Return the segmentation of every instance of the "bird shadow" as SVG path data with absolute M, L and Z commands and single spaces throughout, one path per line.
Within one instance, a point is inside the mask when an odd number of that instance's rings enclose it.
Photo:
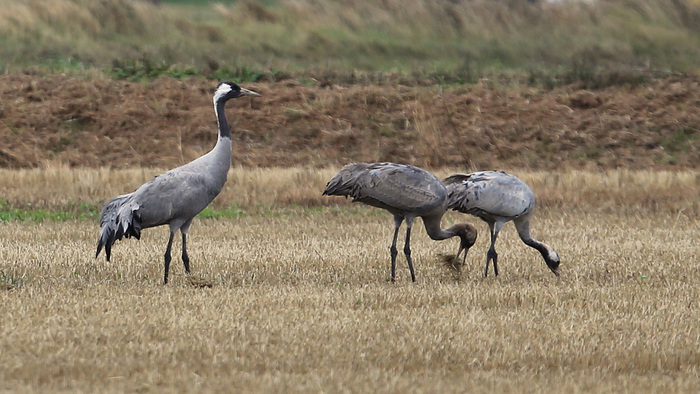
M 200 276 L 193 275 L 189 275 L 188 274 L 187 279 L 188 284 L 196 288 L 212 288 L 214 284 L 212 280 L 200 277 Z
M 455 254 L 438 253 L 438 257 L 443 266 L 453 271 L 461 271 L 464 264 L 459 260 Z
M 463 280 L 462 269 L 464 265 L 460 259 L 454 254 L 438 253 L 438 260 L 441 266 L 447 269 L 452 279 L 459 282 Z

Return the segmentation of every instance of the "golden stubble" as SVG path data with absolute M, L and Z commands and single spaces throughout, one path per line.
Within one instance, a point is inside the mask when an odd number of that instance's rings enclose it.
M 521 178 L 530 185 L 537 197 L 538 209 L 554 207 L 566 208 L 563 213 L 572 208 L 600 211 L 615 211 L 628 210 L 633 214 L 671 212 L 681 216 L 695 217 L 700 213 L 700 173 L 694 170 L 678 171 L 635 171 L 622 169 L 601 171 L 588 171 L 570 170 L 553 172 L 503 168 Z M 153 177 L 168 170 L 160 168 L 114 169 L 102 168 L 73 168 L 62 163 L 47 162 L 40 168 L 12 170 L 0 168 L 0 200 L 11 207 L 59 210 L 75 210 L 84 205 L 101 207 L 109 198 L 131 192 Z M 321 196 L 326 183 L 340 168 L 279 167 L 267 168 L 254 168 L 235 166 L 229 171 L 227 184 L 213 203 L 214 208 L 235 206 L 250 212 L 257 212 L 264 208 L 287 208 L 294 205 L 303 208 L 327 206 L 349 207 L 351 200 Z M 443 178 L 454 173 L 467 173 L 477 170 L 473 168 L 440 168 L 432 170 L 438 177 Z
M 162 256 L 167 238 L 166 228 L 146 229 L 140 242 L 130 240 L 114 245 L 112 263 L 93 258 L 98 224 L 87 221 L 0 224 L 0 270 L 18 282 L 11 290 L 0 291 L 2 309 L 0 390 L 39 391 L 411 391 L 564 391 L 571 392 L 635 390 L 690 392 L 700 389 L 700 328 L 697 218 L 672 212 L 648 214 L 641 208 L 616 211 L 553 207 L 539 211 L 533 222 L 533 235 L 556 248 L 562 259 L 562 277 L 555 278 L 535 251 L 520 242 L 511 223 L 505 226 L 497 243 L 501 276 L 482 278 L 488 241 L 486 224 L 457 213 L 448 213 L 442 224 L 470 221 L 482 233 L 460 272 L 446 266 L 439 255 L 457 252 L 457 240 L 431 241 L 417 220 L 411 243 L 418 281 L 413 285 L 402 253 L 398 257 L 397 284 L 389 283 L 389 246 L 393 229 L 391 217 L 379 210 L 346 209 L 274 212 L 233 219 L 196 220 L 187 238 L 194 276 L 212 282 L 212 288 L 193 288 L 184 273 L 176 241 L 169 285 L 162 286 Z

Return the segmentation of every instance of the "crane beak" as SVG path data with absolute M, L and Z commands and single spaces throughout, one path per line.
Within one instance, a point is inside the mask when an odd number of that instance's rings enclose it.
M 461 253 L 464 251 L 464 256 L 462 260 L 461 265 L 464 266 L 466 262 L 466 258 L 469 247 L 465 247 L 462 245 L 460 245 L 458 252 L 455 257 L 455 262 L 457 262 Z
M 549 267 L 552 272 L 558 277 L 560 276 L 560 272 L 559 267 L 554 268 L 550 267 Z
M 241 88 L 240 91 L 240 95 L 243 96 L 250 96 L 261 97 L 261 95 L 253 91 L 243 88 Z

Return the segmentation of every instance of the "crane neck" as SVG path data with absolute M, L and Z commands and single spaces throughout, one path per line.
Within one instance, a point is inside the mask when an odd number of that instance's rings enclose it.
M 231 139 L 231 132 L 230 127 L 225 114 L 225 108 L 226 100 L 220 100 L 214 102 L 214 107 L 217 118 L 219 133 L 219 139 L 226 138 Z
M 434 240 L 442 240 L 450 238 L 456 236 L 458 234 L 455 228 L 451 227 L 443 230 L 440 226 L 442 215 L 439 216 L 423 217 L 423 220 L 426 231 L 430 238 Z

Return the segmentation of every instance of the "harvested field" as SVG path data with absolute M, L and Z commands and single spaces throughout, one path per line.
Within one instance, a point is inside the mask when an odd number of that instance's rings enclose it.
M 461 271 L 445 265 L 441 256 L 456 253 L 457 241 L 431 242 L 418 222 L 412 243 L 418 283 L 412 284 L 403 256 L 399 256 L 396 285 L 388 282 L 391 217 L 381 210 L 352 205 L 340 198 L 322 198 L 317 187 L 334 170 L 323 170 L 310 180 L 312 200 L 304 206 L 287 201 L 262 208 L 241 204 L 244 214 L 237 218 L 199 219 L 193 224 L 188 242 L 194 278 L 213 287 L 193 287 L 179 260 L 179 242 L 175 243 L 170 285 L 162 286 L 162 256 L 167 238 L 166 228 L 145 230 L 142 241 L 127 240 L 114 245 L 112 263 L 93 258 L 98 226 L 94 220 L 0 222 L 0 304 L 4 306 L 0 334 L 4 368 L 0 368 L 0 390 L 40 392 L 55 391 L 374 391 L 567 392 L 634 391 L 697 392 L 700 388 L 699 266 L 697 199 L 687 197 L 684 190 L 698 187 L 695 173 L 633 173 L 625 172 L 566 174 L 523 173 L 543 201 L 533 223 L 533 235 L 554 246 L 562 258 L 562 275 L 558 280 L 546 267 L 538 253 L 520 242 L 512 224 L 505 225 L 498 242 L 500 277 L 481 277 L 488 243 L 486 225 L 473 218 L 450 211 L 443 223 L 470 222 L 481 232 Z M 41 179 L 70 197 L 74 191 L 66 179 L 81 179 L 92 171 L 107 171 L 111 179 L 128 179 L 128 171 L 52 169 Z M 253 172 L 256 184 L 301 170 L 282 169 Z M 20 176 L 31 189 L 38 170 L 6 171 L 0 177 Z M 665 189 L 667 197 L 645 206 L 644 199 Z M 240 180 L 243 169 L 233 169 L 227 192 Z M 579 193 L 579 201 L 566 202 L 586 185 L 599 193 Z M 546 180 L 558 176 L 562 195 Z M 59 200 L 49 200 L 46 209 L 63 206 Z M 222 195 L 224 207 L 237 194 Z M 270 195 L 286 189 L 278 185 Z
M 471 252 L 461 273 L 444 266 L 438 255 L 455 252 L 456 242 L 433 242 L 421 231 L 415 231 L 413 248 L 419 282 L 412 284 L 404 260 L 400 260 L 396 285 L 388 282 L 391 217 L 362 211 L 328 211 L 197 221 L 190 234 L 193 275 L 214 282 L 211 289 L 191 287 L 180 264 L 173 265 L 171 285 L 161 286 L 162 254 L 167 233 L 164 228 L 146 232 L 143 241 L 116 244 L 112 264 L 93 258 L 97 224 L 87 221 L 33 223 L 6 223 L 0 226 L 0 272 L 13 289 L 0 292 L 4 315 L 0 331 L 4 366 L 0 371 L 0 389 L 30 391 L 384 391 L 620 391 L 697 392 L 700 372 L 698 287 L 700 250 L 695 238 L 698 222 L 683 215 L 590 214 L 579 210 L 552 209 L 541 212 L 534 226 L 535 234 L 555 246 L 562 257 L 562 278 L 554 278 L 536 252 L 520 243 L 511 224 L 505 227 L 498 244 L 502 273 L 498 278 L 481 276 L 488 240 L 483 235 Z M 448 220 L 474 220 L 451 214 Z
M 539 207 L 561 207 L 613 211 L 646 209 L 649 213 L 674 212 L 693 216 L 700 214 L 700 175 L 695 171 L 635 171 L 619 169 L 596 172 L 584 171 L 565 171 L 555 172 L 520 170 L 511 172 L 528 183 L 536 192 Z M 38 209 L 69 212 L 89 210 L 98 211 L 109 198 L 134 190 L 157 174 L 163 173 L 167 169 L 147 168 L 132 169 L 84 168 L 74 169 L 64 165 L 22 170 L 0 169 L 0 187 L 5 208 L 26 209 Z M 213 209 L 235 208 L 248 213 L 258 213 L 262 210 L 296 208 L 313 208 L 339 205 L 346 208 L 352 204 L 349 199 L 321 197 L 325 184 L 340 168 L 315 169 L 300 167 L 278 168 L 256 168 L 234 167 L 229 171 L 228 182 L 221 193 L 212 204 Z M 444 168 L 431 170 L 441 178 L 466 170 Z
M 190 0 L 164 1 L 12 0 L 0 9 L 0 186 L 0 392 L 700 392 L 700 231 L 700 95 L 698 69 L 700 10 L 698 1 L 656 0 L 609 2 L 488 1 L 430 2 L 237 1 L 208 6 Z M 469 221 L 481 234 L 462 268 L 444 262 L 457 251 L 457 240 L 431 241 L 417 222 L 411 240 L 418 283 L 411 283 L 404 256 L 399 255 L 396 284 L 388 282 L 392 220 L 387 212 L 320 195 L 327 180 L 344 164 L 357 161 L 396 161 L 424 167 L 442 177 L 457 172 L 496 169 L 512 172 L 531 185 L 539 201 L 532 225 L 533 236 L 552 245 L 561 257 L 561 278 L 553 276 L 537 252 L 519 241 L 512 224 L 505 225 L 498 242 L 500 277 L 482 277 L 489 240 L 485 223 L 453 211 L 446 214 L 443 225 Z M 195 220 L 188 237 L 193 275 L 184 275 L 177 236 L 168 286 L 162 284 L 166 228 L 144 230 L 142 241 L 126 240 L 114 245 L 111 264 L 94 257 L 100 207 L 111 197 L 131 191 L 155 175 L 200 156 L 214 145 L 217 127 L 210 98 L 219 79 L 232 79 L 264 96 L 229 102 L 226 111 L 233 130 L 234 162 L 224 192 Z

